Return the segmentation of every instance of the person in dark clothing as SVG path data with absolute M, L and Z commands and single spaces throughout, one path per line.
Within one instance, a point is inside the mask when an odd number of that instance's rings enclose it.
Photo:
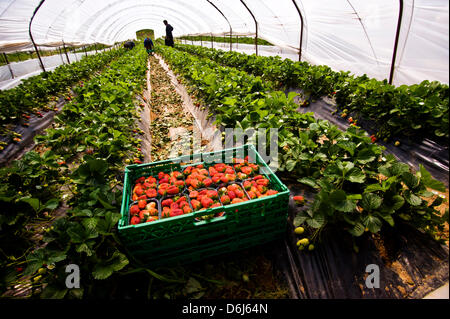
M 169 46 L 174 47 L 174 41 L 172 33 L 173 29 L 173 27 L 169 24 L 168 24 L 167 20 L 164 20 L 163 22 L 166 26 L 166 30 L 165 45 Z
M 147 38 L 144 41 L 144 46 L 146 49 L 148 54 L 150 54 L 154 51 L 153 50 L 154 45 L 152 41 L 149 37 L 145 37 Z
M 132 41 L 129 41 L 124 44 L 124 48 L 129 49 L 133 49 L 135 45 L 136 44 Z

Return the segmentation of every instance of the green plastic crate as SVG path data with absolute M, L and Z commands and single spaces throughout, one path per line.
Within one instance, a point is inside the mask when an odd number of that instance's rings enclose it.
M 213 152 L 196 154 L 156 162 L 137 165 L 130 165 L 125 168 L 125 178 L 120 220 L 118 226 L 118 231 L 122 241 L 133 256 L 147 265 L 157 266 L 171 264 L 180 264 L 197 261 L 201 259 L 250 247 L 276 240 L 284 234 L 287 222 L 289 190 L 270 169 L 257 152 L 253 145 L 248 144 L 240 147 Z M 207 160 L 217 162 L 230 162 L 232 157 L 243 157 L 247 155 L 252 158 L 260 167 L 260 173 L 266 176 L 270 181 L 270 187 L 278 191 L 277 194 L 244 202 L 205 210 L 136 225 L 128 225 L 128 208 L 130 204 L 130 194 L 135 180 L 141 176 L 155 175 L 161 171 L 181 170 L 187 166 L 203 163 Z M 199 221 L 199 217 L 224 211 L 224 216 Z

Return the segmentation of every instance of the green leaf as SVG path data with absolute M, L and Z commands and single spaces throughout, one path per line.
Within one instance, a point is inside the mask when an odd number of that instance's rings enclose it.
M 41 299 L 63 299 L 67 293 L 69 289 L 65 287 L 59 287 L 55 285 L 50 284 L 45 287 L 40 296 Z
M 365 192 L 369 193 L 371 192 L 382 191 L 383 189 L 382 185 L 381 185 L 377 183 L 373 184 L 371 184 L 366 187 L 364 191 Z
M 93 269 L 92 274 L 95 279 L 103 280 L 111 276 L 113 272 L 118 271 L 125 267 L 129 262 L 125 255 L 117 251 L 115 251 L 113 255 L 110 259 L 101 261 L 96 264 Z
M 365 229 L 364 225 L 359 222 L 356 222 L 352 228 L 349 231 L 350 234 L 356 237 L 358 237 L 362 235 L 364 233 Z
M 310 216 L 306 215 L 303 211 L 300 211 L 295 217 L 293 223 L 295 227 L 297 227 L 303 224 L 309 217 Z
M 59 199 L 55 198 L 48 200 L 40 210 L 42 210 L 47 209 L 52 210 L 56 209 L 59 205 Z
M 395 223 L 393 218 L 390 214 L 386 213 L 387 214 L 377 214 L 380 216 L 391 226 L 394 227 Z
M 419 180 L 418 178 L 409 172 L 404 172 L 402 175 L 402 180 L 406 185 L 409 189 L 413 190 L 414 189 L 418 186 L 420 181 Z
M 336 145 L 341 148 L 349 152 L 352 157 L 356 148 L 356 144 L 350 141 L 340 140 Z
M 360 205 L 365 209 L 363 210 L 372 211 L 378 209 L 381 205 L 383 201 L 382 198 L 375 194 L 371 193 L 365 193 L 362 195 L 362 199 L 360 203 Z
M 286 168 L 288 171 L 292 171 L 295 167 L 297 163 L 296 161 L 290 159 L 286 161 Z
M 195 278 L 191 277 L 190 277 L 183 291 L 185 295 L 189 295 L 190 298 L 197 299 L 201 298 L 205 293 L 204 289 L 201 285 Z
M 19 200 L 27 203 L 36 211 L 34 212 L 38 212 L 41 204 L 39 200 L 40 199 L 28 197 L 24 197 Z
M 357 183 L 363 183 L 365 180 L 365 175 L 361 170 L 361 169 L 354 167 L 346 174 L 346 179 L 352 182 Z
M 442 198 L 438 196 L 432 203 L 430 206 L 431 207 L 439 206 L 440 205 L 444 202 L 443 198 Z
M 346 194 L 343 190 L 336 190 L 331 193 L 329 197 L 330 203 L 331 206 L 336 209 L 343 212 L 351 212 L 356 208 L 356 204 L 353 200 L 348 200 Z
M 105 217 L 103 218 L 98 219 L 96 227 L 97 230 L 100 234 L 105 235 L 109 234 L 113 228 L 117 224 L 121 217 L 120 213 L 116 213 L 109 211 L 105 214 Z
M 378 233 L 382 226 L 382 221 L 377 217 L 369 214 L 363 220 L 364 225 L 373 233 Z
M 306 222 L 310 227 L 315 228 L 319 228 L 323 226 L 325 222 L 325 218 L 323 214 L 319 214 L 315 213 L 313 217 L 306 220 Z
M 419 164 L 419 172 L 421 177 L 421 181 L 423 182 L 425 186 L 430 188 L 441 192 L 445 192 L 446 190 L 445 184 L 437 180 L 433 179 L 433 178 L 430 173 L 426 170 L 422 164 Z
M 411 205 L 414 206 L 418 206 L 422 203 L 422 199 L 411 192 L 412 191 L 406 190 L 404 193 L 404 197 L 407 202 Z
M 318 188 L 318 186 L 315 180 L 316 179 L 308 178 L 310 177 L 306 177 L 298 179 L 298 183 L 299 182 L 303 184 L 307 185 L 313 188 Z
M 376 157 L 373 152 L 373 151 L 367 148 L 364 149 L 358 152 L 356 159 L 356 161 L 362 164 L 366 164 L 375 160 L 376 158 Z

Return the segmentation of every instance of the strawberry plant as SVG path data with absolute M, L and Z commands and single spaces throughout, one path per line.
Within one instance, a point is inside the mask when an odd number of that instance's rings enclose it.
M 250 55 L 189 45 L 177 45 L 178 49 L 203 57 L 207 57 L 222 64 L 238 68 L 255 75 L 261 76 L 265 79 L 278 82 L 284 86 L 302 88 L 305 96 L 317 98 L 326 94 L 335 97 L 338 109 L 352 112 L 363 118 L 375 122 L 377 126 L 377 138 L 392 138 L 396 136 L 419 137 L 427 137 L 448 144 L 449 132 L 448 112 L 449 98 L 449 90 L 448 85 L 434 81 L 430 82 L 426 80 L 418 84 L 395 87 L 388 84 L 386 80 L 382 81 L 371 79 L 365 75 L 361 76 L 350 75 L 350 72 L 337 72 L 326 66 L 321 65 L 317 66 L 304 62 L 294 62 L 288 59 L 283 60 L 278 57 L 270 57 Z
M 258 96 L 249 94 L 242 95 L 238 87 L 230 94 L 221 96 L 222 101 L 212 100 L 208 95 L 214 94 L 206 87 L 211 84 L 215 90 L 220 90 L 216 83 L 221 83 L 220 76 L 227 77 L 225 72 L 216 74 L 217 78 L 212 84 L 198 78 L 192 79 L 191 74 L 195 74 L 199 68 L 206 74 L 214 72 L 217 67 L 214 63 L 178 52 L 170 48 L 157 48 L 172 67 L 183 74 L 192 88 L 202 87 L 201 95 L 209 105 L 219 124 L 235 126 L 242 128 L 275 127 L 279 129 L 279 171 L 287 172 L 301 183 L 318 191 L 310 208 L 302 210 L 296 221 L 297 225 L 305 225 L 314 231 L 313 242 L 325 225 L 346 228 L 353 236 L 361 236 L 361 229 L 376 233 L 383 227 L 393 227 L 397 221 L 408 222 L 417 228 L 427 232 L 437 239 L 436 235 L 448 219 L 447 215 L 442 216 L 434 207 L 439 204 L 439 199 L 434 205 L 428 201 L 433 194 L 425 189 L 432 188 L 442 191 L 446 189 L 443 184 L 433 179 L 423 167 L 415 176 L 406 164 L 399 163 L 391 156 L 383 155 L 384 148 L 373 143 L 373 139 L 355 124 L 343 132 L 326 120 L 315 120 L 312 113 L 299 113 L 293 99 L 294 95 L 267 91 L 259 92 Z M 399 175 L 389 176 L 385 170 L 385 165 L 401 167 Z M 241 162 L 234 168 L 238 173 Z M 213 51 L 217 55 L 224 55 L 223 52 Z M 243 187 L 251 187 L 248 182 Z M 252 83 L 251 76 L 247 83 Z M 347 76 L 342 72 L 341 77 Z M 262 190 L 266 186 L 260 185 Z M 422 179 L 418 176 L 427 176 Z

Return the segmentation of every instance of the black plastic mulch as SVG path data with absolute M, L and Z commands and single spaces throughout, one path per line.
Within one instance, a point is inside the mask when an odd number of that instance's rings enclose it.
M 58 112 L 53 111 L 43 112 L 43 116 L 42 118 L 35 115 L 32 115 L 29 120 L 29 125 L 30 126 L 26 127 L 20 124 L 15 126 L 14 131 L 22 135 L 20 143 L 11 143 L 5 146 L 4 150 L 0 152 L 0 166 L 6 165 L 11 161 L 21 156 L 23 152 L 29 149 L 33 145 L 34 141 L 34 137 L 39 134 L 45 129 L 53 123 L 53 119 L 56 114 L 59 113 L 67 102 L 64 98 L 60 98 L 57 102 L 56 107 L 58 108 Z M 0 141 L 8 142 L 8 140 L 5 136 L 0 136 Z
M 294 231 L 293 220 L 299 209 L 306 209 L 307 206 L 299 208 L 291 198 L 295 195 L 302 195 L 311 203 L 314 197 L 314 193 L 292 181 L 281 176 L 282 180 L 291 191 L 288 226 L 284 247 L 279 246 L 274 265 L 284 273 L 286 281 L 290 288 L 291 298 L 311 298 L 315 299 L 342 298 L 360 299 L 365 298 L 422 298 L 427 294 L 448 282 L 449 274 L 448 262 L 449 258 L 448 247 L 442 246 L 428 236 L 405 224 L 397 224 L 395 228 L 384 228 L 378 238 L 367 235 L 354 239 L 359 250 L 357 254 L 353 248 L 352 236 L 343 230 L 327 228 L 321 233 L 320 239 L 313 251 L 301 251 L 297 249 L 296 242 L 305 235 L 296 235 Z M 366 274 L 366 267 L 371 264 L 379 266 L 380 276 L 380 288 L 367 288 L 366 283 L 366 277 L 371 271 Z

